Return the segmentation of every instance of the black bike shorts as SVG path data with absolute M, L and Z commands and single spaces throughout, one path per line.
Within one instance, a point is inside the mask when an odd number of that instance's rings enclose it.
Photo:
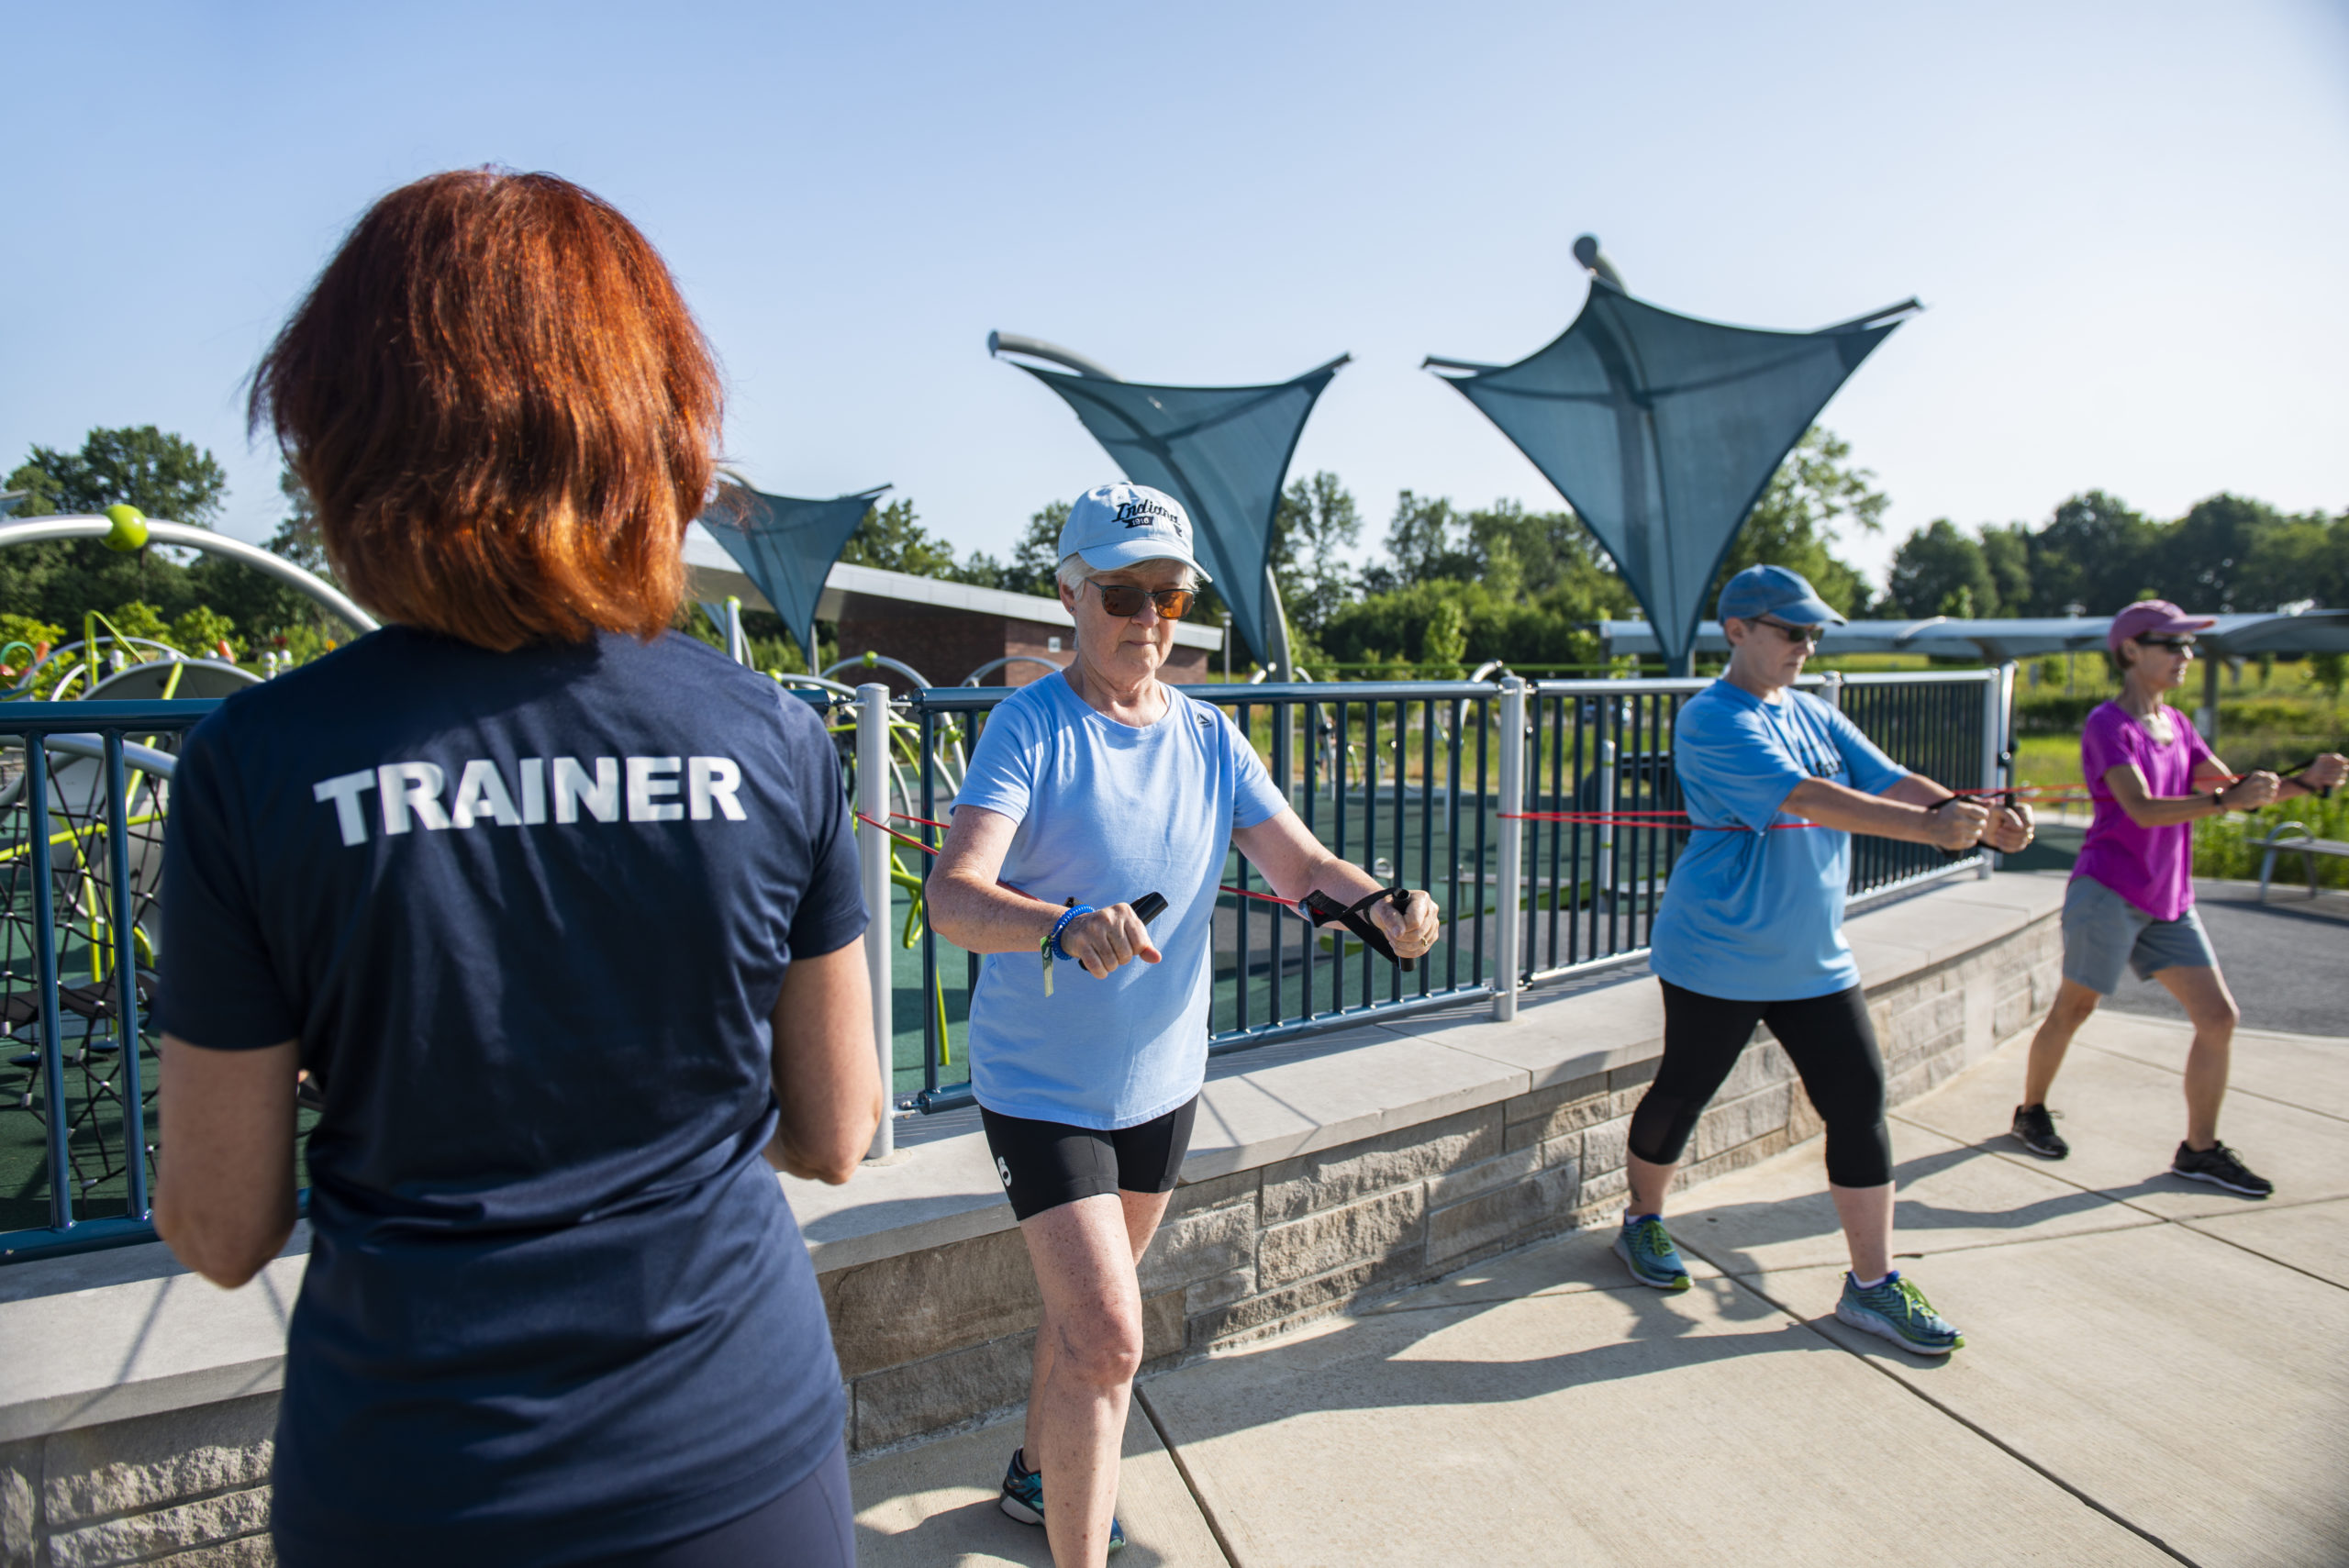
M 1197 1103 L 1197 1096 L 1174 1110 L 1136 1126 L 1108 1132 L 1003 1115 L 981 1106 L 983 1124 L 997 1173 L 1019 1221 L 1079 1199 L 1118 1192 L 1166 1193 L 1175 1186 L 1190 1140 Z

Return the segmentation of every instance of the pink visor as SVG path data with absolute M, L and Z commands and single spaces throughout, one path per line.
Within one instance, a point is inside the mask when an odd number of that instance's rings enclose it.
M 2169 601 L 2154 599 L 2135 603 L 2113 617 L 2108 635 L 2108 645 L 2117 652 L 2122 642 L 2147 635 L 2188 635 L 2206 630 L 2216 623 L 2212 617 L 2189 616 Z

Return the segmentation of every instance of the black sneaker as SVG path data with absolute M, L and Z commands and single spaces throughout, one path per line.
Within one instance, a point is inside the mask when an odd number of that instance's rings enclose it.
M 2170 1170 L 2175 1175 L 2208 1183 L 2243 1195 L 2265 1199 L 2272 1195 L 2275 1184 L 2251 1172 L 2225 1144 L 2214 1141 L 2210 1149 L 2196 1151 L 2181 1141 Z
M 2069 1154 L 2068 1143 L 2054 1129 L 2052 1114 L 2042 1105 L 2016 1106 L 2009 1135 L 2032 1153 L 2050 1160 L 2062 1160 Z

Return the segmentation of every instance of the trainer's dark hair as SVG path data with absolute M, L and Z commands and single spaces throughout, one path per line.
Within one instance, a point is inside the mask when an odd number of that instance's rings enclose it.
M 313 501 L 330 562 L 353 595 L 383 617 L 503 651 L 536 642 L 581 640 L 599 628 L 651 639 L 670 624 L 683 595 L 682 536 L 709 491 L 723 406 L 715 358 L 662 261 L 640 231 L 607 202 L 555 175 L 484 169 L 440 172 L 389 193 L 363 215 L 257 368 L 247 412 L 253 429 L 269 427 Z

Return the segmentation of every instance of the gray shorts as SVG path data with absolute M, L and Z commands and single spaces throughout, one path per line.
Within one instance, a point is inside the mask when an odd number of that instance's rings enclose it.
M 2190 906 L 2176 920 L 2156 919 L 2092 877 L 2084 875 L 2071 879 L 2060 921 L 2064 941 L 2063 977 L 2109 996 L 2118 988 L 2124 964 L 2146 980 L 2166 967 L 2216 967 L 2216 958 L 2196 910 Z

